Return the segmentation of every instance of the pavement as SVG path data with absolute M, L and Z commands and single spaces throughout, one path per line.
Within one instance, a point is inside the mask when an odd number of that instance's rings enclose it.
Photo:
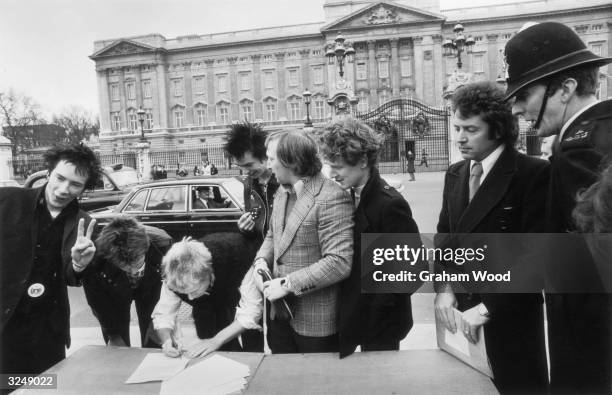
M 435 233 L 436 226 L 442 202 L 442 196 L 444 177 L 444 172 L 425 172 L 415 174 L 416 180 L 411 182 L 408 174 L 383 174 L 384 178 L 403 185 L 401 192 L 411 206 L 413 215 L 421 233 Z M 413 349 L 437 349 L 433 303 L 434 296 L 430 289 L 422 289 L 412 296 L 412 305 L 414 325 L 407 337 L 400 344 L 400 349 L 404 350 Z M 67 350 L 68 356 L 84 345 L 104 345 L 98 321 L 93 315 L 86 301 L 82 288 L 69 287 L 69 296 L 71 307 L 71 326 L 72 346 Z M 189 307 L 185 306 L 181 310 L 180 315 L 185 344 L 196 339 L 195 330 L 190 315 Z M 132 320 L 130 328 L 132 346 L 140 347 L 140 338 L 134 306 L 132 306 Z

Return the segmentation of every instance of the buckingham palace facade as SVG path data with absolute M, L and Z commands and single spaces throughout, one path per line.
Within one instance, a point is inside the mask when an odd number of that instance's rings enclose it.
M 244 119 L 261 123 L 269 129 L 303 126 L 306 113 L 303 94 L 306 89 L 312 94 L 308 113 L 317 127 L 344 110 L 366 113 L 393 99 L 408 98 L 428 106 L 443 108 L 450 77 L 457 72 L 457 56 L 443 49 L 444 40 L 455 37 L 453 30 L 459 22 L 473 39 L 470 53 L 462 53 L 462 70 L 473 80 L 502 80 L 505 74 L 503 50 L 505 44 L 525 22 L 559 21 L 573 27 L 593 52 L 603 56 L 612 55 L 612 4 L 608 1 L 543 0 L 475 8 L 440 10 L 436 0 L 388 1 L 362 1 L 326 0 L 324 7 L 326 21 L 316 23 L 170 38 L 157 34 L 95 41 L 92 55 L 97 75 L 101 127 L 100 138 L 100 153 L 130 151 L 142 136 L 138 111 L 144 111 L 143 130 L 152 150 L 176 150 L 183 146 L 219 144 L 230 123 Z M 337 60 L 331 63 L 326 55 L 340 33 L 354 49 L 354 55 L 345 59 L 341 77 Z M 602 98 L 610 96 L 611 69 L 604 68 L 600 74 L 598 95 Z

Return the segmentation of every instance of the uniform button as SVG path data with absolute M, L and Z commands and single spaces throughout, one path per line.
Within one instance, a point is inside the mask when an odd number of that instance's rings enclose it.
M 387 185 L 385 186 L 384 187 L 385 190 L 389 190 L 391 188 Z

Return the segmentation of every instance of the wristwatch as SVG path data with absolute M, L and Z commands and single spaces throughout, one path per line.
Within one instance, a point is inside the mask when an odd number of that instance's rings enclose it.
M 480 303 L 478 307 L 478 311 L 481 316 L 489 317 L 490 315 L 490 314 L 486 307 L 483 303 Z

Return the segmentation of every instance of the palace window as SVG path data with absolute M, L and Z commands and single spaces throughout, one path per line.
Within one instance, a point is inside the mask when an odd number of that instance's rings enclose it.
M 196 95 L 201 95 L 205 94 L 205 81 L 206 81 L 204 76 L 199 76 L 194 78 L 194 91 Z
M 151 85 L 151 81 L 149 80 L 144 80 L 142 81 L 143 97 L 146 98 L 151 98 L 152 96 Z
M 357 62 L 356 67 L 356 79 L 359 80 L 366 80 L 367 78 L 367 72 L 366 63 L 364 62 Z
M 602 56 L 602 44 L 600 43 L 596 43 L 598 44 L 589 44 L 590 50 L 595 54 L 599 56 Z
M 482 54 L 478 54 L 473 56 L 473 71 L 477 73 L 485 72 L 484 71 L 484 55 Z
M 288 71 L 289 79 L 288 77 L 289 82 L 289 86 L 298 86 L 298 79 L 299 81 L 298 73 L 298 69 L 296 68 L 292 69 L 289 69 Z
M 317 66 L 313 68 L 313 82 L 315 85 L 319 85 L 323 84 L 323 67 L 321 66 Z
M 118 84 L 111 84 L 110 86 L 111 100 L 114 101 L 118 101 L 120 100 L 119 89 Z
M 183 107 L 179 106 L 176 106 L 173 110 L 174 127 L 179 128 L 183 127 L 184 123 L 184 111 Z
M 241 73 L 240 76 L 240 82 L 241 90 L 245 91 L 246 90 L 250 90 L 251 86 L 251 77 L 250 73 Z
M 274 121 L 277 119 L 276 112 L 276 103 L 270 101 L 265 104 L 265 120 L 268 121 Z
M 172 85 L 173 95 L 176 97 L 182 96 L 183 94 L 183 88 L 182 79 L 173 79 L 172 81 Z
M 136 99 L 135 88 L 135 83 L 133 82 L 128 82 L 126 85 L 127 99 L 130 100 L 134 100 Z
M 153 121 L 153 115 L 151 111 L 151 109 L 147 109 L 145 114 L 144 129 L 150 130 L 153 129 L 154 124 Z
M 412 76 L 412 63 L 410 58 L 406 57 L 400 59 L 400 68 L 401 76 L 404 77 L 408 77 Z
M 199 103 L 194 106 L 194 117 L 197 125 L 200 126 L 205 126 L 207 122 L 207 106 L 201 103 Z
M 129 109 L 127 110 L 127 114 L 128 128 L 133 131 L 139 130 L 138 129 L 138 120 L 136 112 L 134 109 Z
M 300 105 L 301 103 L 295 99 L 294 99 L 288 103 L 289 109 L 289 119 L 295 121 L 300 120 L 301 116 Z
M 217 88 L 218 92 L 226 92 L 227 90 L 227 76 L 225 75 L 218 75 L 217 78 Z
M 357 110 L 360 112 L 364 113 L 368 111 L 369 107 L 368 106 L 368 98 L 365 92 L 363 92 L 363 91 L 359 93 L 359 101 L 357 106 Z
M 314 99 L 313 113 L 313 117 L 316 119 L 321 119 L 325 118 L 325 103 L 323 99 L 316 99 L 315 101 Z
M 272 71 L 264 71 L 264 88 L 266 89 L 270 89 L 274 88 L 274 72 Z
M 241 102 L 240 107 L 240 111 L 241 119 L 244 120 L 248 121 L 252 121 L 253 117 L 253 109 L 252 102 L 248 100 L 245 100 Z
M 111 113 L 111 127 L 113 131 L 120 131 L 121 129 L 121 117 L 119 112 L 115 112 Z
M 378 60 L 378 70 L 379 78 L 388 78 L 389 76 L 389 71 L 388 60 L 384 58 Z
M 229 104 L 225 103 L 221 103 L 217 105 L 218 109 L 218 120 L 220 124 L 228 124 L 229 122 Z

